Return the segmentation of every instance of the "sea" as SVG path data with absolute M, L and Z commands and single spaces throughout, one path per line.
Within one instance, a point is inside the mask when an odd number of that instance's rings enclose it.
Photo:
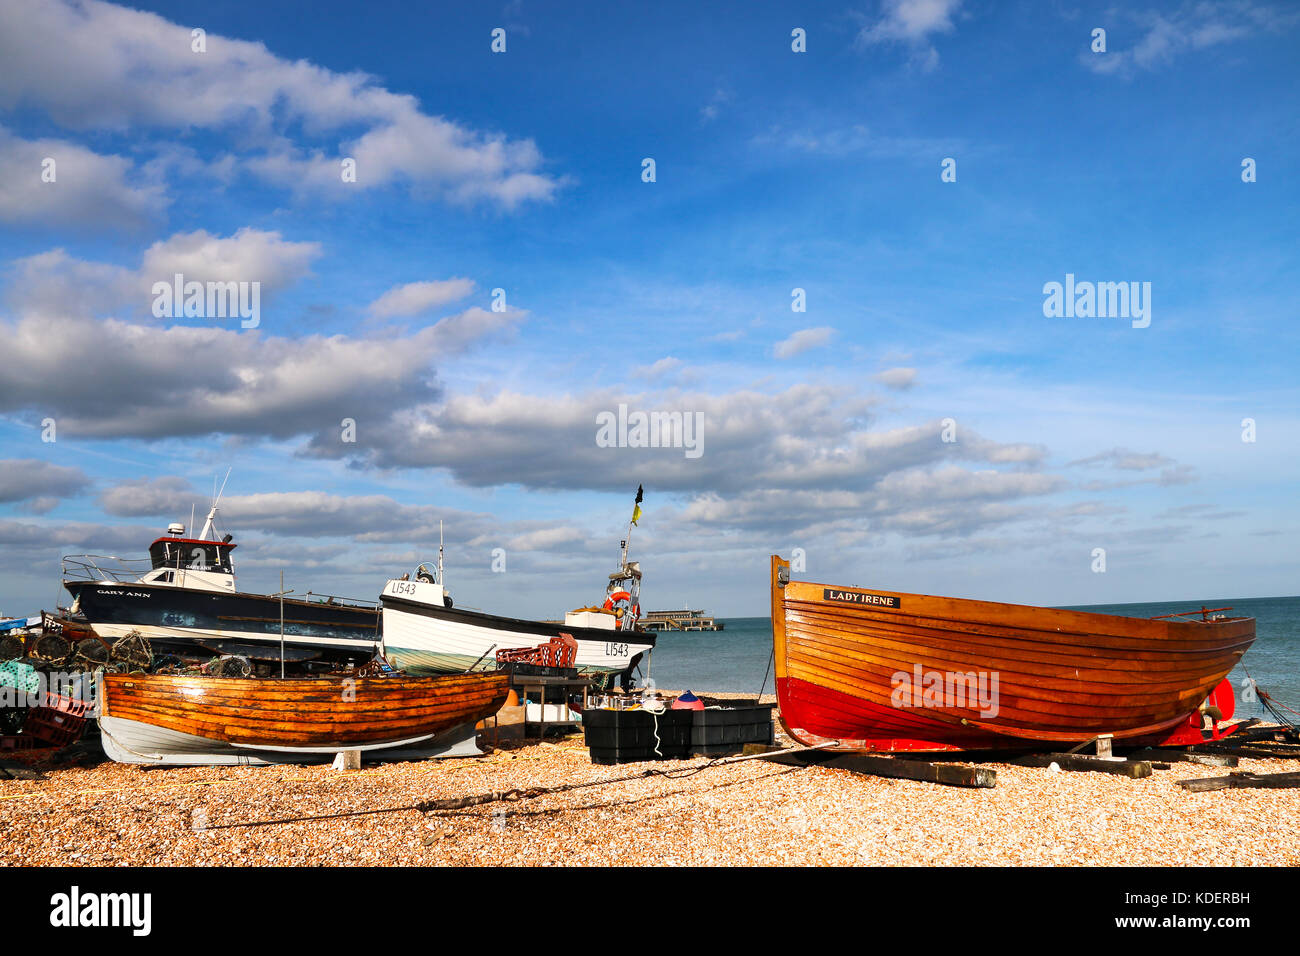
M 1250 677 L 1279 703 L 1300 712 L 1300 597 L 1259 598 L 1079 606 L 1068 609 L 1145 618 L 1200 608 L 1232 607 L 1231 616 L 1254 616 L 1258 639 L 1230 675 L 1237 696 L 1236 718 L 1270 717 L 1247 689 Z M 723 618 L 724 630 L 712 632 L 660 632 L 652 658 L 650 676 L 658 687 L 676 690 L 757 694 L 761 685 L 769 695 L 775 688 L 771 670 L 772 632 L 770 617 Z

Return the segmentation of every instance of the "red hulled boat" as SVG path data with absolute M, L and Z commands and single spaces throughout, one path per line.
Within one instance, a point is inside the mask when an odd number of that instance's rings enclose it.
M 788 562 L 773 554 L 771 564 L 772 625 L 780 718 L 790 736 L 807 745 L 836 742 L 830 749 L 879 752 L 1029 749 L 1085 742 L 1104 734 L 1132 743 L 1188 744 L 1219 737 L 1233 706 L 1231 687 L 1223 679 L 1255 640 L 1255 619 L 1194 612 L 1201 618 L 1146 619 L 879 590 L 841 587 L 790 580 Z

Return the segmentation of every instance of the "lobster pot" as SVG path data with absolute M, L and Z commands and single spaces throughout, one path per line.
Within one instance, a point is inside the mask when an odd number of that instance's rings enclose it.
M 740 753 L 747 744 L 773 745 L 774 739 L 773 711 L 775 703 L 751 706 L 693 711 L 690 746 L 691 754 L 713 756 Z
M 604 765 L 665 759 L 684 759 L 690 756 L 690 748 L 693 711 L 669 710 L 656 714 L 643 710 L 618 710 L 587 709 L 582 716 L 584 735 L 592 763 Z

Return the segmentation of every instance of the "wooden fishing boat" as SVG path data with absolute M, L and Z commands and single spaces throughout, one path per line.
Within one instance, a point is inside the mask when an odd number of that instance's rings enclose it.
M 1104 734 L 1136 743 L 1195 742 L 1204 732 L 1217 737 L 1219 721 L 1231 715 L 1231 688 L 1221 683 L 1255 639 L 1255 619 L 1195 612 L 1202 618 L 1145 619 L 880 590 L 840 587 L 790 580 L 788 561 L 771 556 L 771 606 L 780 719 L 790 735 L 806 745 L 836 742 L 830 749 L 879 752 L 1026 749 L 1082 743 Z
M 326 761 L 341 750 L 359 750 L 384 756 L 450 756 L 478 754 L 472 743 L 475 723 L 501 709 L 508 692 L 508 674 L 487 672 L 443 677 L 328 677 L 304 679 L 225 678 L 101 673 L 98 688 L 98 720 L 105 750 L 112 759 L 126 763 L 202 765 Z

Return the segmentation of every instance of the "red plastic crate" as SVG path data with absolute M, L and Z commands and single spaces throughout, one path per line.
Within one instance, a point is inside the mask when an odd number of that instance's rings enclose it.
M 499 664 L 514 662 L 528 663 L 541 666 L 565 668 L 573 666 L 577 648 L 576 641 L 568 635 L 551 639 L 545 643 L 532 648 L 504 649 L 496 652 L 496 659 Z
M 537 648 L 515 648 L 498 650 L 495 656 L 498 663 L 524 662 L 531 663 L 540 663 Z
M 84 718 L 89 712 L 91 708 L 90 702 L 60 695 L 47 693 L 42 702 L 42 707 L 36 709 L 46 709 L 55 711 L 74 717 Z
M 86 717 L 63 712 L 52 708 L 41 707 L 32 709 L 23 723 L 23 737 L 30 737 L 43 741 L 45 746 L 62 747 L 72 743 L 79 739 L 85 731 Z

